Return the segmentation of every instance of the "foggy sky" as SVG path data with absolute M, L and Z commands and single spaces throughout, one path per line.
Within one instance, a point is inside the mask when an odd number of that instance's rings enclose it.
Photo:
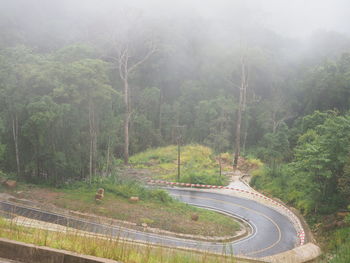
M 224 25 L 237 25 L 242 27 L 246 25 L 264 27 L 286 37 L 299 38 L 308 36 L 318 30 L 335 31 L 350 35 L 350 1 L 346 0 L 176 0 L 60 0 L 0 0 L 0 10 L 11 18 L 13 12 L 21 15 L 24 20 L 36 19 L 38 13 L 49 13 L 50 20 L 61 19 L 69 14 L 78 24 L 80 20 L 89 20 L 93 23 L 93 18 L 107 16 L 117 16 L 121 9 L 136 8 L 145 15 L 152 18 L 159 23 L 164 19 L 170 18 L 174 21 L 182 22 L 183 18 L 198 17 L 211 24 Z
M 96 12 L 104 12 L 112 6 L 116 7 L 122 5 L 126 5 L 137 8 L 154 17 L 171 16 L 181 19 L 183 14 L 187 15 L 189 14 L 198 15 L 214 21 L 229 18 L 239 17 L 241 23 L 254 23 L 265 26 L 270 29 L 275 31 L 279 34 L 290 37 L 302 37 L 307 36 L 318 30 L 336 31 L 343 33 L 350 33 L 350 1 L 346 0 L 179 0 L 175 1 L 171 0 L 131 0 L 127 1 L 115 0 L 87 0 L 83 1 L 73 0 L 79 7 L 84 2 L 85 7 Z M 246 13 L 247 17 L 249 21 L 244 21 Z

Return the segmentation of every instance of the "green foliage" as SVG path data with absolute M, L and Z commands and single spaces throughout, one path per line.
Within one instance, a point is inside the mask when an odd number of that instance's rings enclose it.
M 348 214 L 345 218 L 345 222 L 349 224 L 350 224 L 350 214 Z M 347 209 L 348 207 L 348 211 L 350 211 L 350 205 L 348 205 Z
M 241 78 L 240 58 L 246 55 L 249 85 L 242 125 L 242 151 L 252 152 L 266 164 L 254 173 L 253 182 L 258 186 L 286 200 L 300 209 L 306 214 L 331 212 L 346 206 L 350 197 L 349 122 L 350 88 L 350 68 L 349 39 L 335 32 L 320 33 L 307 55 L 296 51 L 306 49 L 296 42 L 292 45 L 281 36 L 260 27 L 250 28 L 249 23 L 241 36 L 235 35 L 230 23 L 222 24 L 219 36 L 213 40 L 210 23 L 190 14 L 191 27 L 184 16 L 183 23 L 155 23 L 141 16 L 131 27 L 122 13 L 112 19 L 118 26 L 105 27 L 94 17 L 76 15 L 73 7 L 72 14 L 61 16 L 60 4 L 55 5 L 55 15 L 43 4 L 39 16 L 33 8 L 34 19 L 23 19 L 21 12 L 12 12 L 18 4 L 10 0 L 0 11 L 0 169 L 31 182 L 59 185 L 89 179 L 94 187 L 104 181 L 95 178 L 112 175 L 120 164 L 124 149 L 123 126 L 126 111 L 123 99 L 123 81 L 117 73 L 118 59 L 115 43 L 127 42 L 128 50 L 122 57 L 131 65 L 141 61 L 149 44 L 144 35 L 155 37 L 151 42 L 157 45 L 157 52 L 129 75 L 130 100 L 132 108 L 130 119 L 130 144 L 131 162 L 135 167 L 150 169 L 155 178 L 176 180 L 176 146 L 156 148 L 176 143 L 175 125 L 183 125 L 182 144 L 201 144 L 209 146 L 213 151 L 199 147 L 182 147 L 181 182 L 212 184 L 227 184 L 227 177 L 219 177 L 219 167 L 214 155 L 233 149 L 235 118 Z M 115 195 L 126 197 L 140 192 L 144 197 L 166 202 L 167 196 L 160 192 L 149 192 L 133 182 L 113 182 L 108 186 Z M 91 23 L 104 30 L 89 30 L 87 35 L 80 28 L 90 28 Z M 236 39 L 243 36 L 244 52 Z M 6 16 L 11 16 L 16 23 L 9 23 Z M 242 22 L 251 19 L 249 14 Z M 84 22 L 76 17 L 85 17 Z
M 90 184 L 86 182 L 78 181 L 64 186 L 65 189 L 72 190 L 76 192 L 87 193 L 88 197 L 87 198 L 91 199 L 91 192 L 95 191 L 99 188 L 104 188 L 106 192 L 112 193 L 116 196 L 128 199 L 133 196 L 136 196 L 145 201 L 154 201 L 158 202 L 167 203 L 174 201 L 165 190 L 157 189 L 147 188 L 136 181 L 132 180 L 120 180 L 119 177 L 114 175 L 114 176 L 104 178 L 102 177 L 95 177 Z
M 263 175 L 254 179 L 253 182 L 258 188 L 264 189 L 281 198 L 293 204 L 305 214 L 309 214 L 313 212 L 325 213 L 330 213 L 335 211 L 340 207 L 344 207 L 347 203 L 343 200 L 346 200 L 348 192 L 348 185 L 343 183 L 348 181 L 347 166 L 348 158 L 350 151 L 350 115 L 339 116 L 333 113 L 323 114 L 316 112 L 310 116 L 306 116 L 304 119 L 307 124 L 307 130 L 299 136 L 297 145 L 294 149 L 294 158 L 292 162 L 286 165 L 282 165 L 276 173 L 273 167 L 267 167 Z M 341 198 L 341 193 L 345 198 Z
M 326 262 L 333 263 L 346 263 L 350 261 L 350 228 L 348 227 L 346 228 L 339 229 L 334 232 L 334 234 L 333 232 L 329 238 L 329 242 L 327 246 L 327 248 L 331 251 L 329 257 L 331 258 Z
M 207 147 L 199 145 L 187 145 L 181 147 L 181 173 L 180 182 L 204 184 L 224 185 L 228 183 L 228 178 L 225 176 L 219 176 L 219 166 L 211 149 Z M 166 147 L 151 149 L 135 155 L 130 158 L 130 163 L 139 168 L 147 168 L 151 170 L 156 178 L 161 178 L 169 180 L 177 180 L 177 146 L 168 146 Z
M 260 159 L 266 162 L 272 169 L 271 171 L 273 176 L 277 175 L 280 164 L 289 157 L 291 152 L 289 147 L 288 132 L 288 128 L 286 124 L 282 122 L 274 133 L 266 133 L 262 139 L 259 146 L 254 150 L 254 154 Z
M 36 182 L 45 181 L 55 184 L 59 184 L 70 178 L 87 177 L 89 162 L 88 156 L 89 150 L 88 146 L 93 134 L 92 129 L 97 130 L 96 118 L 101 124 L 107 117 L 111 122 L 111 114 L 104 114 L 110 105 L 111 97 L 114 93 L 108 82 L 106 63 L 93 58 L 92 50 L 86 47 L 76 45 L 57 51 L 53 56 L 33 54 L 31 50 L 21 47 L 5 49 L 1 53 L 3 67 L 0 73 L 1 86 L 0 99 L 3 103 L 1 110 L 7 128 L 0 131 L 6 140 L 3 144 L 0 138 L 0 157 L 4 156 L 4 163 L 9 171 L 21 170 L 20 176 L 30 181 Z M 106 145 L 100 140 L 94 151 L 93 167 L 97 167 L 98 159 L 106 153 Z M 17 166 L 13 143 L 14 130 L 16 131 L 19 151 L 19 168 L 14 168 Z M 90 126 L 90 132 L 85 131 Z M 17 80 L 11 77 L 17 76 Z M 100 106 L 94 105 L 99 102 Z
M 221 177 L 216 175 L 210 174 L 206 174 L 202 171 L 196 172 L 187 172 L 186 170 L 186 174 L 182 176 L 181 175 L 180 182 L 196 184 L 200 184 L 219 185 L 226 185 L 228 180 L 223 176 Z
M 319 110 L 323 111 L 331 109 L 337 109 L 343 112 L 348 111 L 350 90 L 349 84 L 350 76 L 350 53 L 343 53 L 336 61 L 327 60 L 321 64 L 311 69 L 304 81 L 305 89 L 305 95 L 304 100 L 308 111 L 311 112 L 315 110 Z

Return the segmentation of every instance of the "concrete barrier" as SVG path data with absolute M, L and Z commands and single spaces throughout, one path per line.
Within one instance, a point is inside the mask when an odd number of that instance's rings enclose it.
M 0 238 L 0 258 L 5 258 L 18 261 L 29 263 L 121 263 L 116 261 L 92 256 L 87 256 L 68 251 L 39 246 L 34 245 L 16 241 L 9 240 L 4 238 Z
M 310 262 L 316 260 L 321 254 L 321 250 L 319 247 L 312 243 L 307 243 L 306 245 L 300 246 L 288 251 L 275 255 L 263 258 L 265 260 L 269 262 L 276 263 L 297 263 Z
M 35 263 L 122 263 L 113 260 L 91 256 L 82 255 L 76 253 L 63 250 L 55 249 L 47 247 L 34 245 L 2 238 L 0 238 L 0 258 L 4 258 L 18 262 Z M 233 262 L 238 263 L 269 263 L 269 261 L 262 260 L 243 257 L 232 257 Z M 200 254 L 203 252 L 195 251 L 190 251 L 193 253 Z M 175 248 L 169 248 L 170 251 L 177 249 Z M 186 249 L 179 249 L 185 251 L 189 251 Z M 211 253 L 206 256 L 210 257 Z M 212 254 L 212 256 L 216 256 L 216 254 Z

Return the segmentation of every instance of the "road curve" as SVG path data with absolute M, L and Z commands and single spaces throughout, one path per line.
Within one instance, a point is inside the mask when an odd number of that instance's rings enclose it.
M 251 257 L 263 257 L 272 255 L 289 250 L 294 248 L 298 242 L 297 233 L 291 221 L 285 216 L 273 209 L 257 202 L 253 200 L 232 196 L 214 193 L 194 191 L 174 188 L 175 189 L 167 189 L 172 196 L 183 202 L 198 206 L 205 207 L 220 211 L 224 211 L 225 213 L 237 216 L 246 220 L 254 229 L 253 234 L 246 238 L 229 244 L 235 255 L 243 255 Z
M 0 210 L 43 221 L 57 224 L 95 233 L 138 241 L 156 244 L 171 247 L 180 247 L 224 254 L 244 255 L 250 257 L 263 257 L 272 255 L 295 248 L 297 241 L 297 233 L 293 225 L 288 218 L 271 208 L 252 200 L 215 193 L 194 191 L 189 189 L 184 189 L 170 188 L 166 190 L 175 198 L 186 203 L 211 209 L 242 218 L 252 226 L 253 232 L 250 236 L 240 240 L 227 243 L 216 243 L 190 240 L 132 230 L 125 228 L 92 222 L 81 219 L 24 206 L 4 201 L 0 201 Z

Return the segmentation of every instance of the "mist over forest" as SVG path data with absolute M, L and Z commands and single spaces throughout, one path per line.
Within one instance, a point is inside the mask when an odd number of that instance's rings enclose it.
M 132 167 L 133 163 L 129 158 L 148 149 L 172 145 L 203 145 L 211 148 L 212 165 L 220 164 L 220 176 L 196 171 L 184 175 L 180 182 L 224 185 L 227 180 L 221 176 L 221 154 L 227 154 L 235 169 L 239 158 L 259 160 L 264 164 L 250 183 L 257 189 L 278 197 L 301 212 L 320 236 L 334 235 L 336 242 L 325 241 L 334 255 L 344 255 L 345 261 L 328 261 L 333 262 L 349 262 L 349 215 L 326 229 L 318 226 L 331 225 L 321 220 L 340 211 L 348 214 L 350 206 L 350 2 L 346 0 L 294 0 L 201 0 L 128 0 L 0 0 L 0 176 L 7 174 L 20 181 L 61 187 L 72 182 L 92 182 L 98 178 L 117 176 L 120 170 Z
M 220 151 L 233 150 L 234 128 L 241 81 L 241 62 L 244 58 L 249 77 L 242 133 L 243 148 L 255 148 L 267 133 L 274 132 L 281 121 L 291 126 L 297 118 L 317 110 L 347 111 L 349 102 L 349 84 L 337 81 L 333 87 L 333 74 L 341 74 L 348 69 L 350 41 L 346 25 L 349 18 L 346 13 L 349 4 L 345 1 L 232 1 L 97 1 L 21 1 L 1 1 L 0 15 L 1 47 L 2 148 L 1 161 L 6 170 L 19 172 L 26 177 L 54 174 L 55 178 L 65 174 L 84 177 L 104 170 L 99 161 L 108 157 L 122 158 L 125 154 L 125 77 L 127 77 L 130 139 L 129 148 L 131 154 L 153 147 L 174 143 L 174 125 L 184 125 L 183 143 L 200 143 L 212 146 L 222 139 Z M 126 62 L 132 71 L 122 73 L 119 66 Z M 127 61 L 123 61 L 123 52 L 127 52 Z

